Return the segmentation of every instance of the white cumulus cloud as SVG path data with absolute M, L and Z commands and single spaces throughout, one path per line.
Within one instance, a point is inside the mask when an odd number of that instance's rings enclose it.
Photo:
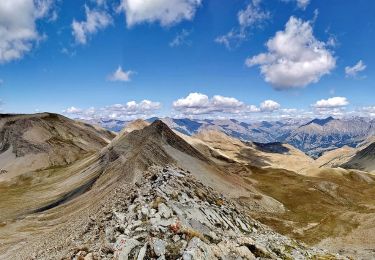
M 260 107 L 261 111 L 268 112 L 272 112 L 280 109 L 281 105 L 278 103 L 272 100 L 265 100 L 265 101 L 261 103 Z
M 204 94 L 198 93 L 190 93 L 187 97 L 179 99 L 173 102 L 173 108 L 178 111 L 184 114 L 199 115 L 217 113 L 238 113 L 245 108 L 244 103 L 232 97 L 227 97 L 216 95 L 211 98 Z
M 77 108 L 73 106 L 71 107 L 70 107 L 63 111 L 65 113 L 73 114 L 78 113 L 84 112 L 82 110 L 82 109 Z
M 375 106 L 369 106 L 365 107 L 362 107 L 361 110 L 364 111 L 371 113 L 374 113 L 375 115 Z
M 375 117 L 375 106 L 367 106 L 365 107 L 361 107 L 363 108 L 358 109 L 357 113 L 361 116 L 364 116 Z
M 349 103 L 349 102 L 346 97 L 331 97 L 333 98 L 324 99 L 317 101 L 313 106 L 313 107 L 318 108 L 335 108 L 347 106 Z
M 111 81 L 118 81 L 127 82 L 131 81 L 131 75 L 135 74 L 135 72 L 130 70 L 128 71 L 124 71 L 120 65 L 117 70 L 111 75 L 107 78 Z
M 197 108 L 210 105 L 209 104 L 209 100 L 208 96 L 200 93 L 190 93 L 187 97 L 179 99 L 178 100 L 173 102 L 173 107 L 177 109 L 184 108 Z
M 310 0 L 297 0 L 297 5 L 299 8 L 306 9 L 306 7 L 310 4 Z
M 5 63 L 22 58 L 24 54 L 32 50 L 36 42 L 40 41 L 43 38 L 38 31 L 36 23 L 39 19 L 47 18 L 54 2 L 50 0 L 0 0 L 0 63 Z
M 322 76 L 328 74 L 335 68 L 336 60 L 331 51 L 327 48 L 327 44 L 316 39 L 313 34 L 313 29 L 310 23 L 291 16 L 285 27 L 285 30 L 277 32 L 275 36 L 269 40 L 266 45 L 269 52 L 259 54 L 255 56 L 251 57 L 246 60 L 246 65 L 250 67 L 258 65 L 260 66 L 261 73 L 264 77 L 266 82 L 272 84 L 275 88 L 279 90 L 304 87 L 309 84 L 318 82 Z
M 270 18 L 270 12 L 261 9 L 260 4 L 261 0 L 254 0 L 250 3 L 249 3 L 245 9 L 239 11 L 237 15 L 239 26 L 243 29 L 253 26 L 258 25 L 267 20 Z
M 110 15 L 104 11 L 95 10 L 91 10 L 87 5 L 85 8 L 86 20 L 78 22 L 74 19 L 72 23 L 72 33 L 75 38 L 76 42 L 82 44 L 86 44 L 89 36 L 96 33 L 100 30 L 105 28 L 112 23 L 112 19 Z
M 310 4 L 311 0 L 281 0 L 284 2 L 289 3 L 287 2 L 292 2 L 296 3 L 298 8 L 305 10 L 309 4 Z
M 242 118 L 246 117 L 251 114 L 255 113 L 268 112 L 274 112 L 280 109 L 281 105 L 276 102 L 271 100 L 267 100 L 261 103 L 259 107 L 255 106 L 256 105 L 247 104 L 233 97 L 228 97 L 217 95 L 210 97 L 204 94 L 200 93 L 190 93 L 189 95 L 183 98 L 177 100 L 173 102 L 173 106 L 174 110 L 186 116 L 199 116 L 199 115 L 224 117 L 229 116 L 234 116 L 238 118 Z
M 175 24 L 184 20 L 192 20 L 198 8 L 201 4 L 201 0 L 122 0 L 118 11 L 125 11 L 127 25 L 130 27 L 136 24 L 147 22 L 159 22 L 163 26 L 169 26 Z
M 99 6 L 103 6 L 106 5 L 106 0 L 91 0 L 94 2 Z
M 71 107 L 63 111 L 63 113 L 75 118 L 86 119 L 86 120 L 97 119 L 109 119 L 130 120 L 141 117 L 143 118 L 154 115 L 155 112 L 161 108 L 161 103 L 148 100 L 143 100 L 139 102 L 134 101 L 130 101 L 124 104 L 115 104 L 97 109 L 93 107 L 86 109 L 82 109 L 74 107 Z
M 355 65 L 351 67 L 349 66 L 345 67 L 345 71 L 346 77 L 356 77 L 360 71 L 361 72 L 364 71 L 366 68 L 367 67 L 362 60 L 359 60 Z

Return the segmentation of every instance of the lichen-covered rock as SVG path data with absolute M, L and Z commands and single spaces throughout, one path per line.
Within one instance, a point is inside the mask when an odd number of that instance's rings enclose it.
M 183 255 L 183 260 L 205 259 L 212 259 L 216 258 L 213 253 L 210 247 L 199 239 L 200 238 L 195 237 L 190 240 L 190 241 Z
M 161 257 L 159 256 L 164 256 L 166 252 L 166 242 L 162 240 L 157 238 L 153 238 L 151 244 L 152 247 L 156 256 Z
M 158 210 L 160 215 L 165 218 L 169 218 L 172 214 L 172 212 L 164 203 L 160 203 L 158 206 Z
M 124 236 L 120 236 L 116 243 L 115 249 L 116 249 L 115 257 L 119 259 L 120 260 L 127 260 L 129 259 L 129 255 L 134 248 L 140 245 L 140 242 L 132 238 L 129 238 L 129 239 Z

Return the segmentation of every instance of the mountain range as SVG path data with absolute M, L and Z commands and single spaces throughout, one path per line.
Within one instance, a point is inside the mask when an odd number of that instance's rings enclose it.
M 278 142 L 287 143 L 299 149 L 314 158 L 318 158 L 325 152 L 346 146 L 355 147 L 371 136 L 375 134 L 375 121 L 370 119 L 357 117 L 345 119 L 335 119 L 332 117 L 321 119 L 314 119 L 309 121 L 303 119 L 276 121 L 264 121 L 249 123 L 243 122 L 233 119 L 223 119 L 209 120 L 161 118 L 160 119 L 171 128 L 189 136 L 196 134 L 204 129 L 211 129 L 223 132 L 233 137 L 246 141 L 265 143 Z M 90 121 L 90 123 L 97 124 L 109 130 L 117 132 L 130 123 L 129 121 L 113 120 L 100 120 L 98 121 Z M 151 118 L 146 121 L 151 122 L 159 119 L 159 118 Z
M 44 113 L 32 115 L 1 115 L 0 120 L 0 259 L 165 259 L 372 259 L 375 255 L 369 248 L 375 243 L 373 223 L 375 219 L 373 195 L 375 191 L 375 176 L 370 172 L 374 164 L 374 137 L 369 137 L 355 148 L 346 146 L 326 153 L 315 160 L 290 144 L 279 142 L 255 142 L 241 140 L 215 126 L 233 130 L 241 122 L 209 121 L 213 127 L 202 127 L 204 123 L 195 121 L 139 120 L 128 123 L 118 134 L 56 114 Z M 300 127 L 343 125 L 330 118 L 322 121 L 307 122 Z M 262 127 L 271 128 L 277 126 L 261 122 Z M 190 132 L 175 130 L 177 124 Z

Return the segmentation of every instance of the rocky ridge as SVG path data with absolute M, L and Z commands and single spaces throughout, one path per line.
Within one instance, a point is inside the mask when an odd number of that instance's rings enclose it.
M 86 243 L 67 254 L 65 259 L 190 259 L 312 259 L 319 256 L 327 256 L 326 252 L 311 248 L 277 233 L 249 217 L 233 202 L 200 183 L 189 173 L 171 166 L 165 167 L 153 167 L 136 182 L 136 187 L 113 206 L 102 209 L 106 213 L 102 219 L 93 218 L 86 228 L 82 238 L 87 239 Z M 105 241 L 99 242 L 102 235 Z M 116 194 L 122 193 L 117 189 Z

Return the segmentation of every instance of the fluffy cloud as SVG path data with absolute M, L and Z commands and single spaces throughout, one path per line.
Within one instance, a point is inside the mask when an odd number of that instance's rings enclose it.
M 356 77 L 358 73 L 364 71 L 366 69 L 366 65 L 364 64 L 362 60 L 361 59 L 358 63 L 351 67 L 349 66 L 345 67 L 345 71 L 346 77 Z
M 368 107 L 364 107 L 360 110 L 365 111 L 370 113 L 374 113 L 375 115 L 375 106 L 366 106 Z
M 173 102 L 173 107 L 175 110 L 185 114 L 199 115 L 216 113 L 220 112 L 221 113 L 235 113 L 244 108 L 244 104 L 236 99 L 229 97 L 225 97 L 217 95 L 213 96 L 211 99 L 206 95 L 199 93 L 190 93 L 187 97 L 179 99 Z
M 335 68 L 336 60 L 331 51 L 327 48 L 327 44 L 316 39 L 313 34 L 313 30 L 310 22 L 306 22 L 292 16 L 287 23 L 284 31 L 277 32 L 275 36 L 268 41 L 266 45 L 269 51 L 246 59 L 246 65 L 250 67 L 259 65 L 266 82 L 272 84 L 278 90 L 304 87 L 309 84 L 318 82 L 322 76 L 329 74 L 331 70 Z
M 238 27 L 234 28 L 226 34 L 218 37 L 215 40 L 215 42 L 222 44 L 229 49 L 231 49 L 233 45 L 237 45 L 248 38 L 248 30 L 256 26 L 260 26 L 267 20 L 271 17 L 270 12 L 263 10 L 260 6 L 261 0 L 254 0 L 247 5 L 245 9 L 239 11 L 237 15 Z
M 136 0 L 122 0 L 120 7 L 119 6 L 118 11 L 124 11 L 126 16 L 127 25 L 130 27 L 136 24 L 147 22 L 159 22 L 163 26 L 169 26 L 177 23 L 183 20 L 191 20 L 194 16 L 197 9 L 201 5 L 201 0 L 142 0 L 144 1 Z
M 347 106 L 349 103 L 346 97 L 334 97 L 332 98 L 324 99 L 317 101 L 314 105 L 313 103 L 313 107 L 318 109 L 331 108 L 337 108 Z
M 69 108 L 68 108 L 65 110 L 64 111 L 65 113 L 72 114 L 81 113 L 83 112 L 82 109 L 77 108 L 73 106 Z
M 191 33 L 192 32 L 184 29 L 179 33 L 175 36 L 175 37 L 169 44 L 170 47 L 177 47 L 183 45 L 190 45 L 191 43 L 188 39 Z
M 265 100 L 265 101 L 261 103 L 260 107 L 261 111 L 268 112 L 272 112 L 280 109 L 280 104 L 272 100 Z
M 73 19 L 72 26 L 72 33 L 75 38 L 76 42 L 82 44 L 87 44 L 87 38 L 91 35 L 96 33 L 100 30 L 105 28 L 111 24 L 112 20 L 111 16 L 104 11 L 94 10 L 90 10 L 89 6 L 85 6 L 86 20 L 79 22 Z
M 315 117 L 324 116 L 329 116 L 342 117 L 350 113 L 351 112 L 344 111 L 346 110 L 346 106 L 349 105 L 349 101 L 344 97 L 331 97 L 333 98 L 323 99 L 318 101 L 314 104 L 312 106 L 314 110 L 313 112 L 314 112 Z
M 84 119 L 88 120 L 93 119 L 112 119 L 129 120 L 141 117 L 145 117 L 152 116 L 155 112 L 161 108 L 161 103 L 147 100 L 144 100 L 139 102 L 134 101 L 130 101 L 124 104 L 116 104 L 109 106 L 97 109 L 92 107 L 87 109 L 82 109 L 74 107 L 71 107 L 63 111 L 63 113 L 76 118 Z
M 173 107 L 176 109 L 185 108 L 193 108 L 207 106 L 209 105 L 209 100 L 208 96 L 200 93 L 190 93 L 187 97 L 179 99 L 173 103 Z
M 55 0 L 34 0 L 35 8 L 35 14 L 37 18 L 40 18 L 47 17 L 50 15 L 49 19 L 52 20 L 56 20 L 57 18 L 57 14 L 55 10 L 51 10 L 54 5 Z
M 36 21 L 43 18 L 47 18 L 51 9 L 53 4 L 53 0 L 0 0 L 0 63 L 5 63 L 22 58 L 24 54 L 30 51 L 34 47 L 35 43 L 43 38 L 37 30 Z
M 375 117 L 375 106 L 366 106 L 368 107 L 363 107 L 358 110 L 357 112 L 358 112 L 360 116 L 364 116 Z
M 237 15 L 239 26 L 243 29 L 257 25 L 261 24 L 262 23 L 270 18 L 270 13 L 260 8 L 260 0 L 253 0 L 251 4 L 250 2 L 245 9 L 239 11 Z
M 111 75 L 107 78 L 111 81 L 118 81 L 127 82 L 131 81 L 131 75 L 135 74 L 136 73 L 130 70 L 128 71 L 124 71 L 120 65 L 117 70 Z
M 351 111 L 345 111 L 345 108 L 343 107 L 338 107 L 334 108 L 325 108 L 315 109 L 312 114 L 314 118 L 321 117 L 326 117 L 331 116 L 335 117 L 340 118 L 344 117 L 353 112 Z
M 280 105 L 276 102 L 271 100 L 267 100 L 261 103 L 259 107 L 252 105 L 246 104 L 232 97 L 227 97 L 216 95 L 211 98 L 204 94 L 198 93 L 190 93 L 187 97 L 176 100 L 173 104 L 173 108 L 178 112 L 186 116 L 210 115 L 211 116 L 215 115 L 218 116 L 235 116 L 239 118 L 242 118 L 254 113 L 269 112 L 274 112 L 280 109 Z
M 297 5 L 299 8 L 306 9 L 307 5 L 308 6 L 310 2 L 310 0 L 297 0 Z
M 104 6 L 106 4 L 106 0 L 91 0 L 93 1 L 99 6 Z
M 282 0 L 282 1 L 287 3 L 290 2 L 295 2 L 297 4 L 298 8 L 300 8 L 304 10 L 306 9 L 309 4 L 310 4 L 311 0 Z

